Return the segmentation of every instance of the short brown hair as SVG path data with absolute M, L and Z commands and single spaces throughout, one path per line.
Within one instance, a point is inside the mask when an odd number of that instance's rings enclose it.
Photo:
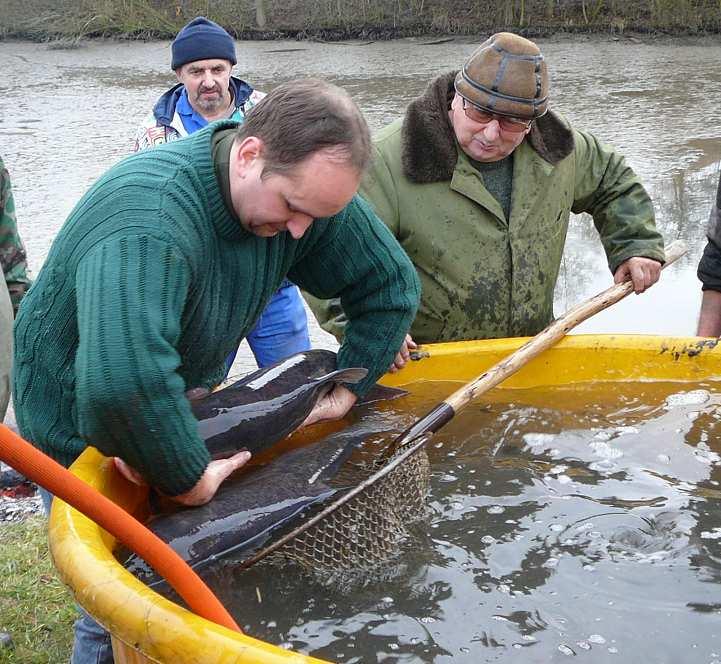
M 361 174 L 366 168 L 370 159 L 371 142 L 369 129 L 362 114 L 347 92 L 339 87 L 317 79 L 299 79 L 279 85 L 261 100 L 248 114 L 244 122 L 239 126 L 236 140 L 240 141 L 251 136 L 259 137 L 264 143 L 264 174 L 287 172 L 304 160 L 320 150 L 336 152 L 339 159 L 353 165 Z

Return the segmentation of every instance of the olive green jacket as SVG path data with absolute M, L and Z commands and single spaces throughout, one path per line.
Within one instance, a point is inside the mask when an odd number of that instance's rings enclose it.
M 410 332 L 418 343 L 531 335 L 543 329 L 553 319 L 553 295 L 562 257 L 570 213 L 589 212 L 600 235 L 612 272 L 629 257 L 642 256 L 664 262 L 663 240 L 656 229 L 652 204 L 640 181 L 621 156 L 589 134 L 574 130 L 559 116 L 551 112 L 537 121 L 514 155 L 510 220 L 506 219 L 500 205 L 484 186 L 482 176 L 458 147 L 447 112 L 453 93 L 453 72 L 433 81 L 423 96 L 411 103 L 405 117 L 384 128 L 374 139 L 374 161 L 360 191 L 403 246 L 417 269 L 422 285 L 421 305 Z M 320 301 L 307 298 L 322 327 L 340 338 L 345 319 L 337 301 Z

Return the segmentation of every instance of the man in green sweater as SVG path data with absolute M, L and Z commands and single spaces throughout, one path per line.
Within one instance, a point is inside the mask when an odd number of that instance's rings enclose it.
M 594 219 L 615 282 L 631 279 L 638 294 L 657 281 L 664 258 L 663 239 L 655 227 L 652 203 L 642 184 L 620 154 L 588 133 L 572 128 L 562 116 L 549 109 L 547 64 L 536 44 L 515 34 L 497 33 L 478 48 L 460 69 L 432 80 L 425 93 L 410 104 L 404 116 L 375 135 L 373 162 L 360 191 L 400 242 L 415 265 L 422 283 L 422 300 L 407 343 L 534 335 L 553 319 L 553 293 L 562 258 L 570 214 L 588 212 Z M 344 319 L 339 303 L 308 299 L 324 329 L 342 337 Z M 404 348 L 397 366 L 408 356 Z
M 338 353 L 339 368 L 357 366 L 368 368 L 367 378 L 349 389 L 338 385 L 312 414 L 311 420 L 339 418 L 376 382 L 398 350 L 416 312 L 420 287 L 412 265 L 388 230 L 355 193 L 370 153 L 369 132 L 360 111 L 344 91 L 320 81 L 306 80 L 281 85 L 257 105 L 242 124 L 219 122 L 184 139 L 133 155 L 110 169 L 79 201 L 59 233 L 16 321 L 14 394 L 17 421 L 23 437 L 68 466 L 88 444 L 122 460 L 159 491 L 188 506 L 210 501 L 221 482 L 250 457 L 246 451 L 225 460 L 211 461 L 197 429 L 185 391 L 215 386 L 224 376 L 224 360 L 252 326 L 285 276 L 319 297 L 340 297 L 349 318 L 346 338 Z

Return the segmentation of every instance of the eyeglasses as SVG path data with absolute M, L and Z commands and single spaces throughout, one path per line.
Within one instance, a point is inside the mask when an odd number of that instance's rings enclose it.
M 469 102 L 466 98 L 460 95 L 462 100 L 463 109 L 466 116 L 471 120 L 480 124 L 487 124 L 494 120 L 497 120 L 501 129 L 513 133 L 519 133 L 528 129 L 534 120 L 524 120 L 517 118 L 495 114 L 487 111 Z

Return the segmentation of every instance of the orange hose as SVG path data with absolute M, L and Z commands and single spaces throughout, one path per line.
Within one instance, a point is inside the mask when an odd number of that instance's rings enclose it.
M 0 459 L 34 482 L 69 504 L 102 527 L 124 545 L 141 557 L 158 573 L 165 578 L 178 594 L 197 615 L 242 634 L 239 627 L 218 599 L 199 577 L 174 550 L 127 512 L 5 426 L 0 423 Z

